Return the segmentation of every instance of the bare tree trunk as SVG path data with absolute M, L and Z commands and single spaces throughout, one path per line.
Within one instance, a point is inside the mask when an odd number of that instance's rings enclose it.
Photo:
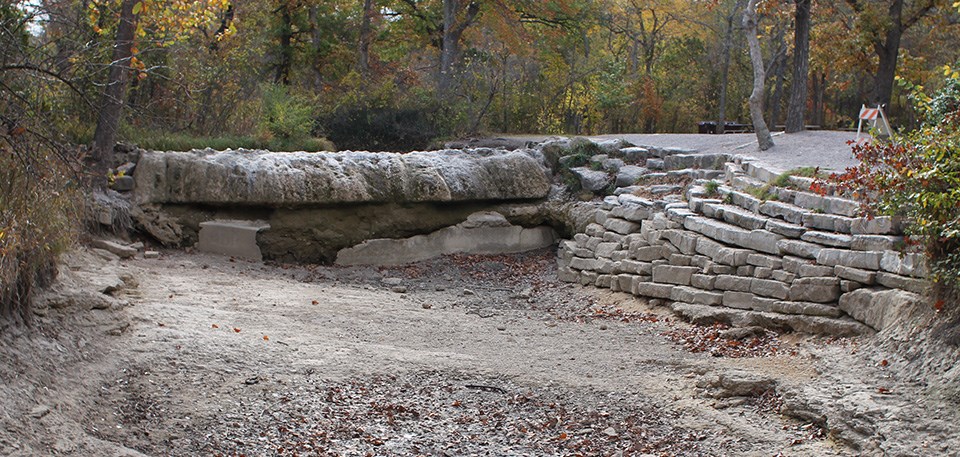
M 279 41 L 279 59 L 275 68 L 275 72 L 274 83 L 286 86 L 290 85 L 290 72 L 292 64 L 293 50 L 292 46 L 293 34 L 293 22 L 291 8 L 288 2 L 283 1 L 278 9 L 281 19 Z
M 458 60 L 460 56 L 460 44 L 463 33 L 476 17 L 480 9 L 479 3 L 471 1 L 466 6 L 464 17 L 458 19 L 458 14 L 462 7 L 461 0 L 443 0 L 443 37 L 441 45 L 440 66 L 440 71 L 438 79 L 438 92 L 441 97 L 448 95 L 453 86 Z
M 359 31 L 359 38 L 358 49 L 359 53 L 358 64 L 358 69 L 361 75 L 368 76 L 370 72 L 370 48 L 372 40 L 372 21 L 375 10 L 375 0 L 363 0 L 363 15 Z
M 138 15 L 134 13 L 133 9 L 138 0 L 124 0 L 121 4 L 121 11 L 107 83 L 102 98 L 101 107 L 93 140 L 93 145 L 91 157 L 98 166 L 106 170 L 113 158 L 113 151 L 126 97 L 126 93 L 129 82 L 129 74 L 134 38 L 137 25 Z
M 786 47 L 783 27 L 779 27 L 776 42 L 779 49 L 775 56 L 772 69 L 773 75 L 774 87 L 767 105 L 770 111 L 770 123 L 775 129 L 781 117 L 781 113 L 784 83 L 787 64 Z
M 754 77 L 753 91 L 749 99 L 749 104 L 752 120 L 760 148 L 764 152 L 774 146 L 769 129 L 764 119 L 762 103 L 764 91 L 765 75 L 763 58 L 759 40 L 757 36 L 758 24 L 756 9 L 757 0 L 750 0 L 744 13 L 743 21 L 752 62 Z
M 825 121 L 824 104 L 824 100 L 826 81 L 826 73 L 818 73 L 812 79 L 813 101 L 813 107 L 812 112 L 813 118 L 813 122 L 817 125 L 824 127 Z
M 727 18 L 727 26 L 722 47 L 721 76 L 719 98 L 717 134 L 721 134 L 725 133 L 727 99 L 727 95 L 729 82 L 729 72 L 734 35 L 734 19 L 737 15 L 739 7 L 740 1 L 738 0 L 730 14 Z
M 785 131 L 787 133 L 795 133 L 805 129 L 805 115 L 807 99 L 807 84 L 809 69 L 810 13 L 811 0 L 795 0 L 795 20 L 794 61 L 790 100 L 789 101 Z

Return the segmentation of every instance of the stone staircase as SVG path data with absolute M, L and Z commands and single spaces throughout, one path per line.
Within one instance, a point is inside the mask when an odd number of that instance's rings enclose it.
M 571 239 L 559 243 L 559 277 L 565 281 L 608 288 L 659 301 L 692 321 L 700 323 L 722 322 L 737 326 L 758 325 L 769 328 L 841 336 L 857 335 L 881 329 L 883 310 L 869 309 L 885 301 L 870 298 L 893 288 L 919 294 L 927 288 L 925 263 L 921 254 L 899 252 L 904 242 L 900 221 L 891 217 L 861 218 L 857 201 L 807 192 L 812 179 L 791 177 L 792 189 L 768 186 L 778 175 L 740 157 L 680 153 L 647 160 L 647 169 L 698 179 L 685 192 L 683 201 L 640 198 L 624 188 L 602 201 L 595 221 Z M 706 180 L 724 179 L 711 187 L 714 193 L 708 195 Z M 766 189 L 766 200 L 755 197 L 757 187 Z

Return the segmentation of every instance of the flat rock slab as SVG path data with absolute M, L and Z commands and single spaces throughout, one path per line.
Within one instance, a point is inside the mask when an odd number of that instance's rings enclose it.
M 480 224 L 476 223 L 480 218 L 473 214 L 466 222 L 428 234 L 401 239 L 377 239 L 369 240 L 355 246 L 340 250 L 337 255 L 336 263 L 340 265 L 381 265 L 385 266 L 400 265 L 435 258 L 443 255 L 459 253 L 478 254 L 500 254 L 522 252 L 543 248 L 555 244 L 557 235 L 552 228 L 545 226 L 529 228 L 507 224 L 505 219 L 501 215 L 497 224 L 487 220 Z M 589 267 L 596 267 L 594 259 L 573 258 L 577 261 L 591 262 Z M 492 219 L 489 213 L 485 213 L 485 219 Z
M 263 221 L 247 221 L 223 220 L 221 221 L 211 221 L 200 223 L 199 241 L 196 247 L 201 251 L 225 255 L 257 261 L 262 261 L 262 254 L 257 242 L 257 233 L 271 227 Z
M 353 203 L 502 201 L 545 198 L 551 188 L 545 165 L 535 151 L 479 150 L 416 152 L 407 154 L 358 152 L 318 153 L 250 151 L 246 150 L 172 152 L 144 152 L 136 170 L 136 195 L 138 204 L 167 203 L 225 205 L 293 206 Z

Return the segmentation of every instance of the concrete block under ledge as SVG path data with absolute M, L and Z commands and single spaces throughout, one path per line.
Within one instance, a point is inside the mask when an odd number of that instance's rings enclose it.
M 195 247 L 201 251 L 225 255 L 257 261 L 262 261 L 262 254 L 257 242 L 257 235 L 260 231 L 269 229 L 270 225 L 263 221 L 222 220 L 204 222 L 200 223 L 199 241 Z

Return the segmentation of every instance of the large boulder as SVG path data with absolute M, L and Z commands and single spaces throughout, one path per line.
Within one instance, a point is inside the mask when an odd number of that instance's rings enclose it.
M 321 153 L 251 151 L 245 150 L 173 152 L 143 152 L 135 176 L 138 203 L 226 205 L 282 207 L 358 203 L 419 203 L 516 200 L 545 198 L 550 190 L 550 180 L 541 162 L 528 151 L 512 151 L 478 149 L 461 151 L 448 150 L 405 154 L 357 152 Z

